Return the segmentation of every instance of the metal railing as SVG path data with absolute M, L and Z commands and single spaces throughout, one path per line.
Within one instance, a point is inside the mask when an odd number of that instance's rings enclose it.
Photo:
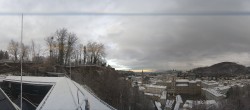
M 87 85 L 81 85 L 83 88 L 93 96 L 102 103 L 112 110 L 118 110 L 108 104 L 104 101 L 99 98 Z M 75 88 L 76 86 L 78 90 L 85 96 L 84 94 L 80 89 L 72 80 L 66 73 L 65 76 L 65 77 L 69 78 L 71 82 L 75 85 Z
M 108 107 L 112 110 L 118 110 L 108 104 L 104 101 L 99 98 L 87 85 L 82 85 L 82 87 L 86 90 L 93 96 L 97 99 L 102 103 Z

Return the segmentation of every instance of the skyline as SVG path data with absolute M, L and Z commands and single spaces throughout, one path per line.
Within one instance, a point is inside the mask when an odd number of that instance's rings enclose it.
M 44 46 L 45 44 L 44 38 L 54 33 L 57 29 L 66 28 L 70 31 L 75 33 L 80 38 L 81 42 L 86 45 L 88 41 L 95 41 L 105 43 L 107 51 L 107 60 L 110 65 L 118 69 L 135 70 L 158 70 L 177 69 L 186 70 L 201 66 L 207 66 L 224 61 L 230 61 L 239 63 L 248 66 L 250 65 L 250 37 L 250 20 L 250 16 L 232 15 L 228 16 L 221 15 L 221 12 L 250 12 L 250 2 L 242 0 L 237 1 L 231 0 L 223 0 L 218 3 L 216 0 L 200 2 L 196 0 L 181 1 L 161 0 L 152 2 L 148 1 L 117 1 L 107 0 L 104 2 L 98 2 L 89 0 L 83 1 L 76 0 L 72 1 L 27 1 L 23 2 L 15 0 L 7 1 L 0 1 L 1 13 L 80 13 L 86 13 L 90 12 L 97 13 L 166 13 L 197 13 L 202 12 L 209 13 L 218 12 L 220 15 L 183 16 L 179 15 L 163 16 L 156 16 L 152 15 L 144 16 L 100 16 L 92 15 L 88 16 L 64 15 L 52 16 L 40 15 L 24 16 L 24 43 L 29 43 L 32 39 Z M 0 19 L 2 22 L 0 35 L 1 39 L 0 43 L 1 49 L 5 49 L 11 39 L 19 41 L 20 33 L 21 16 L 3 15 L 0 14 Z

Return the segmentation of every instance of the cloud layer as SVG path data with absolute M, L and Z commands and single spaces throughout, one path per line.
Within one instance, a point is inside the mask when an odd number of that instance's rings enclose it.
M 200 66 L 204 66 L 223 61 L 232 61 L 247 65 L 250 65 L 250 60 L 249 56 L 250 52 L 250 16 L 241 15 L 239 16 L 213 16 L 209 15 L 199 16 L 65 16 L 32 16 L 24 16 L 24 31 L 25 43 L 29 43 L 31 39 L 33 39 L 45 46 L 44 37 L 49 36 L 58 29 L 64 27 L 77 34 L 83 44 L 90 40 L 106 43 L 107 51 L 107 61 L 113 66 L 120 69 L 150 69 L 154 70 L 179 69 L 189 69 Z M 45 0 L 41 1 L 27 0 L 26 1 L 14 0 L 9 1 L 0 1 L 0 13 L 13 12 L 32 12 L 39 13 L 62 12 L 89 12 L 112 13 L 164 13 L 175 12 L 179 13 L 200 12 L 249 12 L 250 2 L 242 0 L 211 0 L 207 1 L 193 0 L 158 0 L 154 1 L 136 0 L 104 0 L 100 1 L 96 0 L 74 0 L 70 1 L 64 0 Z M 0 18 L 2 22 L 0 26 L 1 31 L 0 34 L 0 46 L 4 49 L 6 48 L 10 39 L 20 40 L 20 16 L 1 16 Z

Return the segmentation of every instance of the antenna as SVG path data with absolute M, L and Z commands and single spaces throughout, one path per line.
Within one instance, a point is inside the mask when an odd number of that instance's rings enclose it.
M 22 65 L 22 61 L 23 63 L 22 59 L 23 55 L 22 57 L 22 52 L 21 54 L 21 60 L 20 58 L 21 62 L 21 84 L 20 82 L 21 86 L 21 91 L 20 95 L 21 93 L 20 102 L 21 110 L 22 110 L 22 68 L 23 70 Z M 23 33 L 23 15 L 22 13 L 21 19 L 21 53 L 23 50 L 22 47 Z
M 70 56 L 70 63 L 69 61 L 70 65 L 70 80 L 71 78 L 71 53 Z

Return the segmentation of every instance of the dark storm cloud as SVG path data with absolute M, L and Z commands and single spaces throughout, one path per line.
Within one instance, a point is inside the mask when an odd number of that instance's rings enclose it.
M 199 66 L 204 66 L 223 61 L 235 61 L 246 65 L 250 65 L 249 51 L 250 41 L 250 16 L 210 16 L 207 15 L 203 16 L 24 16 L 24 35 L 26 43 L 30 42 L 30 39 L 34 39 L 44 45 L 43 38 L 50 35 L 58 29 L 64 27 L 77 34 L 83 44 L 90 40 L 106 43 L 107 55 L 107 59 L 112 66 L 122 69 L 188 69 Z M 64 0 L 60 0 L 26 1 L 12 0 L 10 1 L 0 1 L 1 12 L 98 12 L 131 13 L 135 12 L 142 13 L 161 13 L 176 12 L 182 13 L 197 12 L 201 13 L 212 12 L 243 12 L 250 11 L 249 1 L 241 0 L 207 0 L 203 1 L 199 0 L 157 0 L 153 1 L 137 0 L 107 0 L 100 2 L 97 0 L 74 0 L 70 1 Z M 1 38 L 0 45 L 3 49 L 7 47 L 7 42 L 11 39 L 19 40 L 20 28 L 20 17 L 12 16 L 0 16 L 2 23 L 0 26 L 1 32 Z
M 134 35 L 134 38 L 126 38 L 126 36 L 123 36 L 124 40 L 118 41 L 122 38 L 117 39 L 118 44 L 124 46 L 120 53 L 123 53 L 123 57 L 126 56 L 132 56 L 126 59 L 123 64 L 135 64 L 140 68 L 149 68 L 151 67 L 160 69 L 161 68 L 167 68 L 174 63 L 177 65 L 183 64 L 189 66 L 184 68 L 191 68 L 197 66 L 195 62 L 208 59 L 214 59 L 214 64 L 219 60 L 215 59 L 222 56 L 220 55 L 226 55 L 236 53 L 248 53 L 250 50 L 250 36 L 249 38 L 250 32 L 249 31 L 250 27 L 249 23 L 250 23 L 249 17 L 186 17 L 172 17 L 172 19 L 180 19 L 180 21 L 176 20 L 167 19 L 163 19 L 157 22 L 154 22 L 150 25 L 144 26 L 143 24 L 146 22 L 151 22 L 150 19 L 143 21 L 142 20 L 137 22 L 142 22 L 140 26 L 144 28 L 144 32 L 140 32 L 140 27 L 132 26 L 128 27 L 134 27 L 127 30 L 133 33 L 138 33 L 138 35 Z M 129 58 L 135 58 L 139 60 L 136 62 L 130 62 Z M 223 60 L 224 56 L 221 57 L 222 61 L 225 60 L 236 61 L 233 59 L 224 59 Z M 169 68 L 175 68 L 174 66 Z
M 249 38 L 250 21 L 248 16 L 177 16 L 179 17 L 171 16 L 166 17 L 144 18 L 139 17 L 127 18 L 127 31 L 133 34 L 132 37 L 128 37 L 121 35 L 123 39 L 121 43 L 117 38 L 118 44 L 127 49 L 123 50 L 118 50 L 118 52 L 124 54 L 118 56 L 132 56 L 130 57 L 125 57 L 127 60 L 118 61 L 126 65 L 133 65 L 133 68 L 138 69 L 144 68 L 145 69 L 170 69 L 174 68 L 181 69 L 188 69 L 199 66 L 210 65 L 222 61 L 233 61 L 249 65 L 250 63 L 245 61 L 249 59 L 248 55 L 250 51 L 250 36 Z M 188 1 L 187 2 L 179 1 L 178 7 L 172 10 L 178 11 L 185 9 L 184 11 L 212 12 L 223 11 L 228 12 L 247 11 L 244 6 L 244 5 L 248 4 L 244 1 L 222 1 L 218 3 L 217 1 L 196 1 L 192 2 Z M 132 19 L 137 22 L 128 22 Z

